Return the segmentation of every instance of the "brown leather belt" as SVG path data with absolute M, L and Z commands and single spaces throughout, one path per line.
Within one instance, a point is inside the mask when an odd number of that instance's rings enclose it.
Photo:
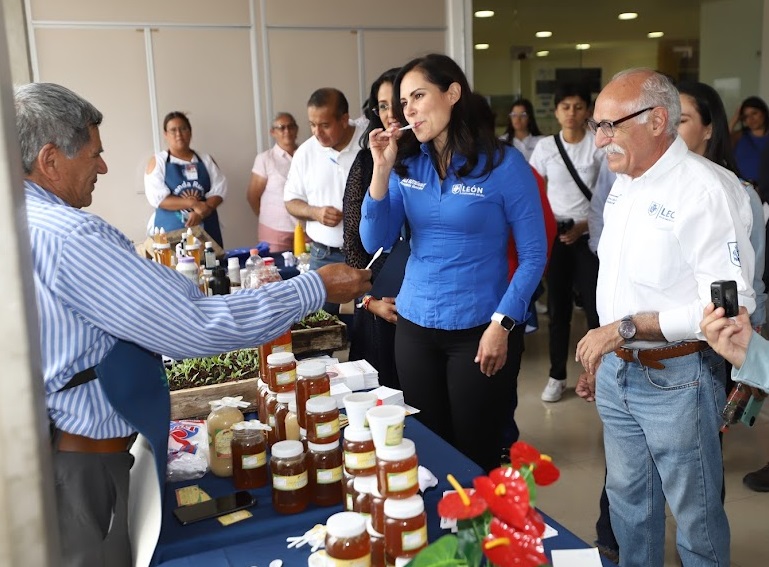
M 637 362 L 644 366 L 651 368 L 660 370 L 666 367 L 658 361 L 662 360 L 680 357 L 702 351 L 709 348 L 707 343 L 703 341 L 691 341 L 677 344 L 672 346 L 648 349 L 639 349 L 619 348 L 614 351 L 617 356 L 626 362 Z
M 59 451 L 64 452 L 99 453 L 118 453 L 127 451 L 135 438 L 135 435 L 120 438 L 100 439 L 94 439 L 58 430 L 56 433 L 57 437 L 57 447 Z

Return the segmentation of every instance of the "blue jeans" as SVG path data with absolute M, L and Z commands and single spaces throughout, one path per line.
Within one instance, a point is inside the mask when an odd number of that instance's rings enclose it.
M 345 263 L 345 258 L 344 254 L 340 249 L 313 242 L 311 246 L 310 270 L 315 270 L 326 265 L 336 263 Z M 324 303 L 323 309 L 331 314 L 338 315 L 340 307 L 338 303 Z
M 728 522 L 721 500 L 723 478 L 722 457 L 719 443 L 720 411 L 725 402 L 722 359 L 709 349 L 686 356 L 663 360 L 664 370 L 651 369 L 636 362 L 625 362 L 612 353 L 605 355 L 597 373 L 596 404 L 603 423 L 607 470 L 606 488 L 611 508 L 611 521 L 621 552 L 621 567 L 661 567 L 664 563 L 665 520 L 665 501 L 669 505 L 677 524 L 677 548 L 684 567 L 728 567 L 730 563 L 730 535 Z

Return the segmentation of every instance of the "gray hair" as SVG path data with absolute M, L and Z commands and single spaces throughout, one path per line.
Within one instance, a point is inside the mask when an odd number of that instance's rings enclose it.
M 41 149 L 47 144 L 51 143 L 58 148 L 69 158 L 74 158 L 90 139 L 89 127 L 101 125 L 103 115 L 92 104 L 65 87 L 51 83 L 32 83 L 15 88 L 14 96 L 17 130 L 21 147 L 23 169 L 26 174 L 30 173 Z
M 296 120 L 292 114 L 286 111 L 280 111 L 276 112 L 272 120 L 273 123 L 280 119 L 282 117 L 286 117 L 294 124 L 296 124 Z
M 668 120 L 666 131 L 670 138 L 676 137 L 681 116 L 681 108 L 679 92 L 670 79 L 665 75 L 647 68 L 637 68 L 621 71 L 611 79 L 614 80 L 640 73 L 649 73 L 647 79 L 642 83 L 640 95 L 636 102 L 637 110 L 649 107 L 665 107 L 668 113 Z M 647 123 L 650 113 L 644 113 L 637 118 L 639 123 Z

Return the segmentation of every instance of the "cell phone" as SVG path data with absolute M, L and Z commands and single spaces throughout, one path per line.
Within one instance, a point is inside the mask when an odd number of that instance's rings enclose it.
M 177 507 L 173 512 L 178 521 L 183 525 L 185 525 L 202 520 L 216 517 L 247 508 L 256 505 L 256 500 L 248 491 L 238 491 L 238 492 L 206 501 L 184 506 Z
M 719 306 L 725 308 L 725 317 L 734 317 L 738 315 L 739 309 L 737 289 L 736 281 L 732 280 L 721 280 L 711 283 L 711 299 L 717 309 Z
M 760 413 L 764 399 L 759 400 L 752 396 L 751 396 L 744 410 L 740 420 L 743 424 L 749 427 L 753 427 L 759 413 Z

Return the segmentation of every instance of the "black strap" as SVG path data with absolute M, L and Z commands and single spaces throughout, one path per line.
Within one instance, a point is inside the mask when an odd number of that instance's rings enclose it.
M 592 197 L 592 193 L 591 192 L 584 183 L 577 172 L 566 151 L 560 139 L 559 134 L 555 134 L 554 138 L 556 145 L 565 164 L 573 179 L 589 203 Z
M 79 372 L 73 376 L 67 384 L 58 390 L 60 392 L 65 391 L 89 382 L 97 378 L 95 367 L 91 367 Z

